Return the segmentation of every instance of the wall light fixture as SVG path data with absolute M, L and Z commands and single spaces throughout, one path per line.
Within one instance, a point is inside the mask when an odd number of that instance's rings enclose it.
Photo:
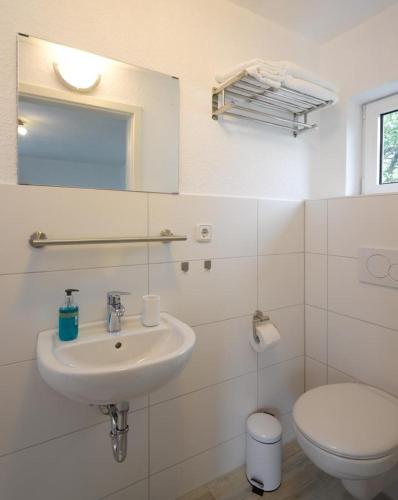
M 18 135 L 22 136 L 26 136 L 28 132 L 28 129 L 26 128 L 25 123 L 22 119 L 18 118 L 18 128 L 17 126 Z
M 102 58 L 89 53 L 65 47 L 62 47 L 57 56 L 57 60 L 53 64 L 54 70 L 57 76 L 64 86 L 77 92 L 86 93 L 90 92 L 98 86 L 101 80 L 104 63 Z

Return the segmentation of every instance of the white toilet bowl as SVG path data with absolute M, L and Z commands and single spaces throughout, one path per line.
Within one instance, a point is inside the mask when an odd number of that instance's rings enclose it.
M 350 383 L 318 387 L 302 395 L 296 403 L 293 412 L 295 428 L 298 441 L 304 452 L 312 462 L 325 472 L 342 480 L 344 487 L 358 500 L 370 500 L 398 479 L 398 399 L 370 386 Z

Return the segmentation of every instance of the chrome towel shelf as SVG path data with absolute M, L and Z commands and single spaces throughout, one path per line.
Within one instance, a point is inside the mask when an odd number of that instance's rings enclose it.
M 317 124 L 307 124 L 307 117 L 309 113 L 330 106 L 334 102 L 325 100 L 283 87 L 276 89 L 270 88 L 249 75 L 248 71 L 244 70 L 217 87 L 213 87 L 212 98 L 212 118 L 216 120 L 223 115 L 228 115 L 263 123 L 292 131 L 294 136 L 306 131 L 317 128 Z
M 123 237 L 93 238 L 65 239 L 48 239 L 45 233 L 38 231 L 35 232 L 30 236 L 29 241 L 30 245 L 35 248 L 40 248 L 46 246 L 75 245 L 98 244 L 121 243 L 134 243 L 157 242 L 187 241 L 187 236 L 183 235 L 176 236 L 168 229 L 161 231 L 160 236 L 145 236 Z

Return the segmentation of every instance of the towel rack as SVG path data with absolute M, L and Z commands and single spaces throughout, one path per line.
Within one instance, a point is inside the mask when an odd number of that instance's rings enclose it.
M 317 128 L 318 124 L 308 124 L 308 113 L 322 109 L 333 104 L 333 102 L 325 100 L 294 90 L 283 87 L 276 89 L 271 88 L 249 75 L 248 71 L 244 70 L 222 84 L 213 88 L 212 95 L 212 118 L 217 121 L 221 115 L 227 115 L 263 123 L 276 127 L 291 130 L 295 138 L 299 134 L 312 129 Z
M 145 236 L 123 237 L 93 238 L 65 239 L 48 239 L 45 233 L 38 231 L 35 232 L 30 236 L 29 241 L 30 245 L 35 248 L 41 248 L 45 246 L 74 245 L 97 244 L 120 243 L 134 243 L 157 242 L 187 241 L 187 236 L 183 235 L 174 235 L 169 229 L 161 230 L 160 236 Z

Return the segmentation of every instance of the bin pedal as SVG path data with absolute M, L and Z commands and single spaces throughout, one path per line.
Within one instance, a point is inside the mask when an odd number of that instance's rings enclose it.
M 263 490 L 264 485 L 263 482 L 258 480 L 254 478 L 251 478 L 251 482 L 257 483 L 259 485 L 257 486 L 256 486 L 252 484 L 252 492 L 260 496 L 263 496 L 264 491 Z
M 255 495 L 256 494 L 260 496 L 263 496 L 264 491 L 261 489 L 255 486 L 252 486 L 252 491 Z

